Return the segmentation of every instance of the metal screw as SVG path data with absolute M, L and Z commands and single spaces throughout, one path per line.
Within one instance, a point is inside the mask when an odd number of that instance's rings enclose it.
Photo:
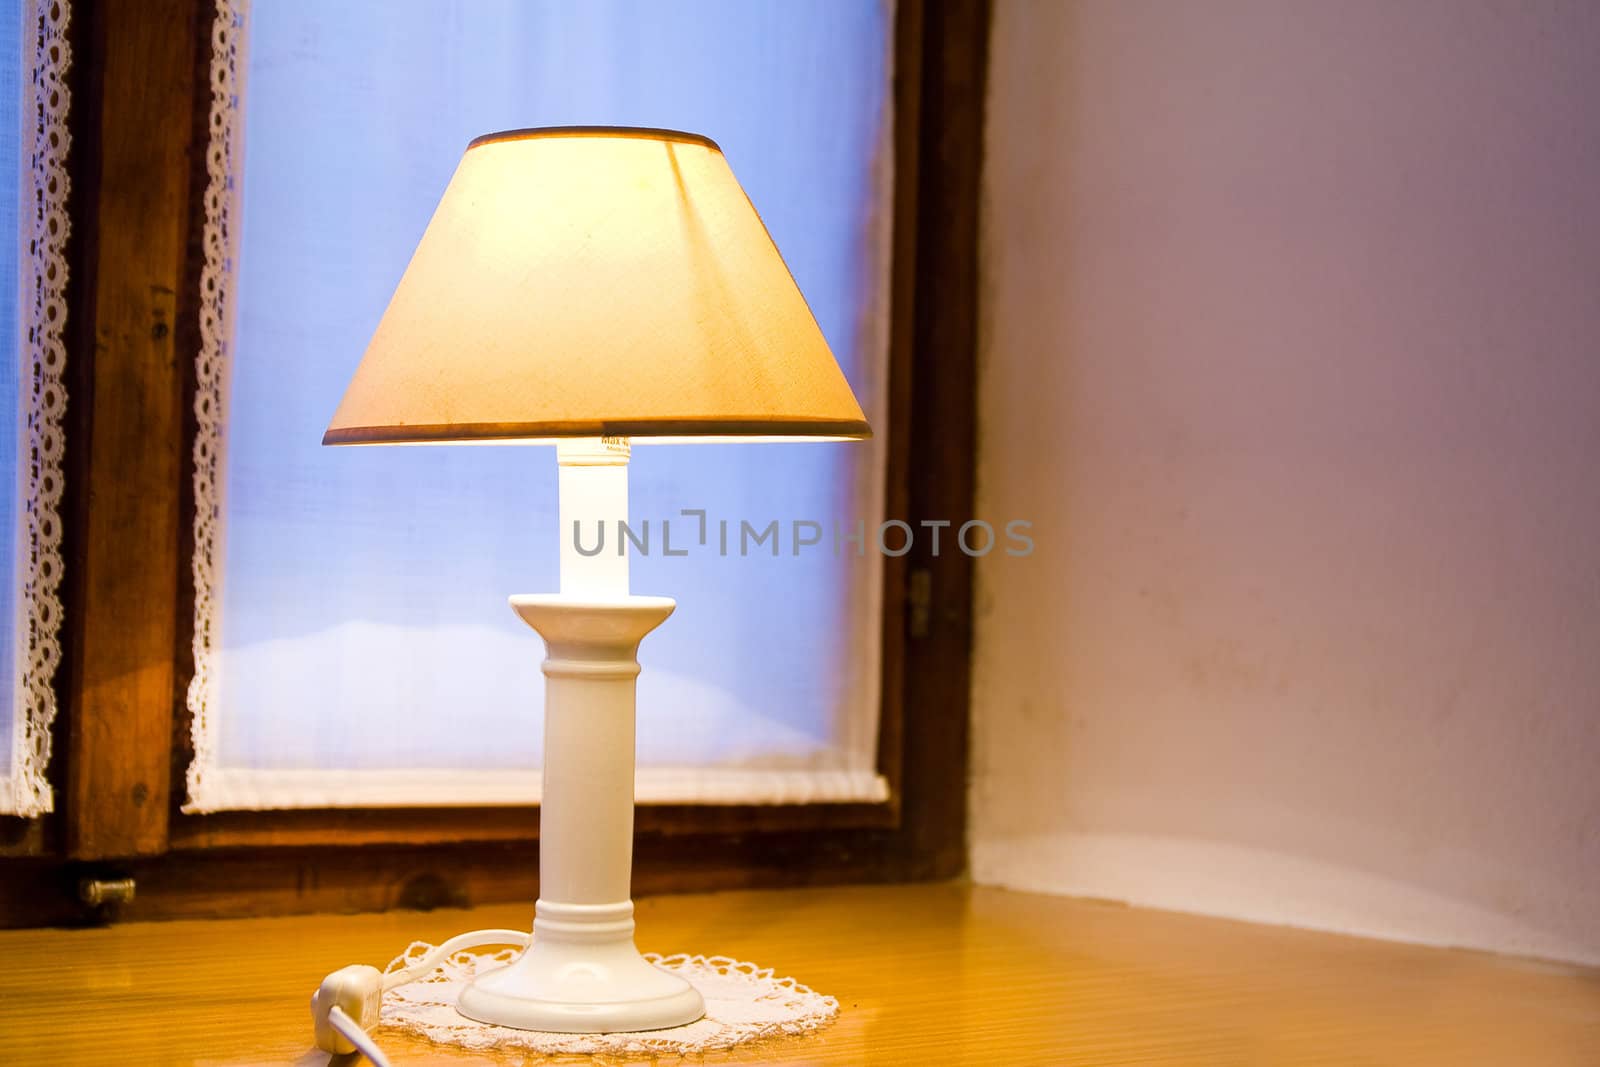
M 121 905 L 131 901 L 135 894 L 135 882 L 133 878 L 100 879 L 92 878 L 85 878 L 79 881 L 79 898 L 85 904 L 92 907 L 97 907 L 108 904 Z

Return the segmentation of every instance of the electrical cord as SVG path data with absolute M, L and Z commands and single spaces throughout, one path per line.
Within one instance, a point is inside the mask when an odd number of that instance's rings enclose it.
M 368 965 L 351 965 L 329 974 L 310 999 L 316 1044 L 325 1051 L 336 1054 L 361 1053 L 376 1067 L 390 1067 L 389 1062 L 367 1032 L 379 1022 L 383 993 L 429 974 L 444 960 L 464 950 L 491 945 L 527 946 L 532 938 L 527 932 L 505 929 L 484 929 L 460 934 L 433 948 L 416 962 L 401 970 L 385 974 Z
M 384 975 L 382 989 L 387 991 L 415 980 L 431 972 L 444 960 L 464 950 L 491 945 L 506 945 L 522 948 L 527 946 L 531 940 L 529 932 L 507 929 L 482 929 L 457 935 L 433 948 L 415 963 L 399 971 Z
M 352 1045 L 352 1050 L 366 1057 L 374 1067 L 391 1067 L 390 1062 L 363 1027 L 348 1015 L 336 1004 L 330 1009 L 329 1022 L 333 1029 Z

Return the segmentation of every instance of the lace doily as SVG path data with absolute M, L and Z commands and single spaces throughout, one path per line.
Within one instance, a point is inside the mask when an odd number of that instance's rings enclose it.
M 12 737 L 9 767 L 0 763 L 0 811 L 29 817 L 52 810 L 52 794 L 44 773 L 50 757 L 50 728 L 57 708 L 52 681 L 61 657 L 59 630 L 62 612 L 58 589 L 62 572 L 60 505 L 62 476 L 65 350 L 62 335 L 66 314 L 67 263 L 63 252 L 69 229 L 67 172 L 70 45 L 67 30 L 71 12 L 67 0 L 35 0 L 25 6 L 21 41 L 27 76 L 22 88 L 22 196 L 16 212 L 23 256 L 19 264 L 18 317 L 25 331 L 18 404 L 24 421 L 18 457 L 17 599 Z
M 691 1024 L 666 1030 L 611 1034 L 563 1034 L 521 1030 L 478 1023 L 457 1013 L 454 1003 L 481 966 L 486 971 L 509 963 L 521 950 L 508 948 L 495 953 L 461 952 L 442 963 L 433 973 L 384 994 L 379 1027 L 412 1033 L 435 1042 L 477 1050 L 512 1049 L 543 1054 L 681 1054 L 725 1049 L 762 1038 L 806 1033 L 824 1026 L 838 1014 L 837 1000 L 757 965 L 721 957 L 644 954 L 647 960 L 684 977 L 700 991 L 706 1002 L 707 1016 Z M 406 968 L 421 959 L 433 946 L 416 941 L 386 969 L 391 972 Z

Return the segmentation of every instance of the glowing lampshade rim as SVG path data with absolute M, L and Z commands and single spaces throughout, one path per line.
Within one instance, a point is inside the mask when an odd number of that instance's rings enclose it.
M 525 423 L 488 423 L 330 427 L 321 439 L 324 446 L 423 443 L 553 443 L 564 438 L 625 437 L 643 445 L 655 440 L 676 443 L 696 441 L 723 442 L 744 440 L 819 441 L 867 440 L 873 436 L 870 426 L 865 420 L 812 420 L 791 418 L 725 419 L 631 419 Z
M 486 145 L 539 138 L 588 137 L 647 140 L 695 144 L 708 148 L 722 155 L 720 144 L 705 135 L 684 131 L 661 128 L 616 126 L 569 125 L 509 129 L 480 135 L 472 139 L 467 146 L 469 151 Z

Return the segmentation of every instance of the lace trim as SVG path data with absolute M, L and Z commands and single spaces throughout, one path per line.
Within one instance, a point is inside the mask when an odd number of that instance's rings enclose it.
M 507 949 L 491 954 L 460 953 L 444 962 L 430 975 L 384 994 L 379 1027 L 414 1034 L 437 1043 L 477 1050 L 515 1049 L 544 1054 L 585 1054 L 676 1055 L 726 1049 L 765 1038 L 809 1033 L 831 1022 L 839 1011 L 838 999 L 818 993 L 788 977 L 776 977 L 772 969 L 719 956 L 644 954 L 647 960 L 683 976 L 699 989 L 706 1001 L 706 1017 L 683 1027 L 636 1033 L 580 1035 L 527 1031 L 478 1023 L 461 1016 L 454 1008 L 460 993 L 481 967 L 487 970 L 510 963 L 522 949 Z M 434 946 L 416 941 L 389 965 L 388 973 L 413 965 Z
M 200 330 L 195 407 L 197 430 L 193 453 L 194 516 L 192 570 L 195 595 L 193 643 L 194 673 L 187 692 L 194 756 L 187 770 L 187 788 L 191 800 L 204 793 L 206 772 L 215 762 L 216 633 L 221 592 L 224 434 L 231 330 L 235 236 L 238 205 L 237 169 L 242 158 L 242 97 L 248 0 L 215 0 L 210 71 L 211 96 L 203 240 L 204 260 L 201 276 Z
M 23 422 L 19 454 L 18 598 L 16 619 L 13 730 L 9 774 L 0 781 L 0 811 L 28 817 L 50 811 L 54 800 L 44 773 L 50 757 L 50 727 L 57 711 L 52 680 L 61 658 L 59 631 L 62 609 L 58 591 L 63 566 L 59 507 L 62 490 L 63 416 L 66 403 L 63 376 L 66 355 L 62 339 L 67 271 L 64 249 L 70 226 L 66 205 L 70 185 L 65 165 L 70 143 L 67 119 L 70 97 L 66 76 L 72 58 L 67 33 L 71 10 L 66 0 L 29 0 L 24 13 L 24 49 L 31 48 L 22 108 L 23 198 L 18 207 L 19 238 L 24 250 L 19 289 L 19 317 L 24 324 L 27 376 L 19 391 Z

